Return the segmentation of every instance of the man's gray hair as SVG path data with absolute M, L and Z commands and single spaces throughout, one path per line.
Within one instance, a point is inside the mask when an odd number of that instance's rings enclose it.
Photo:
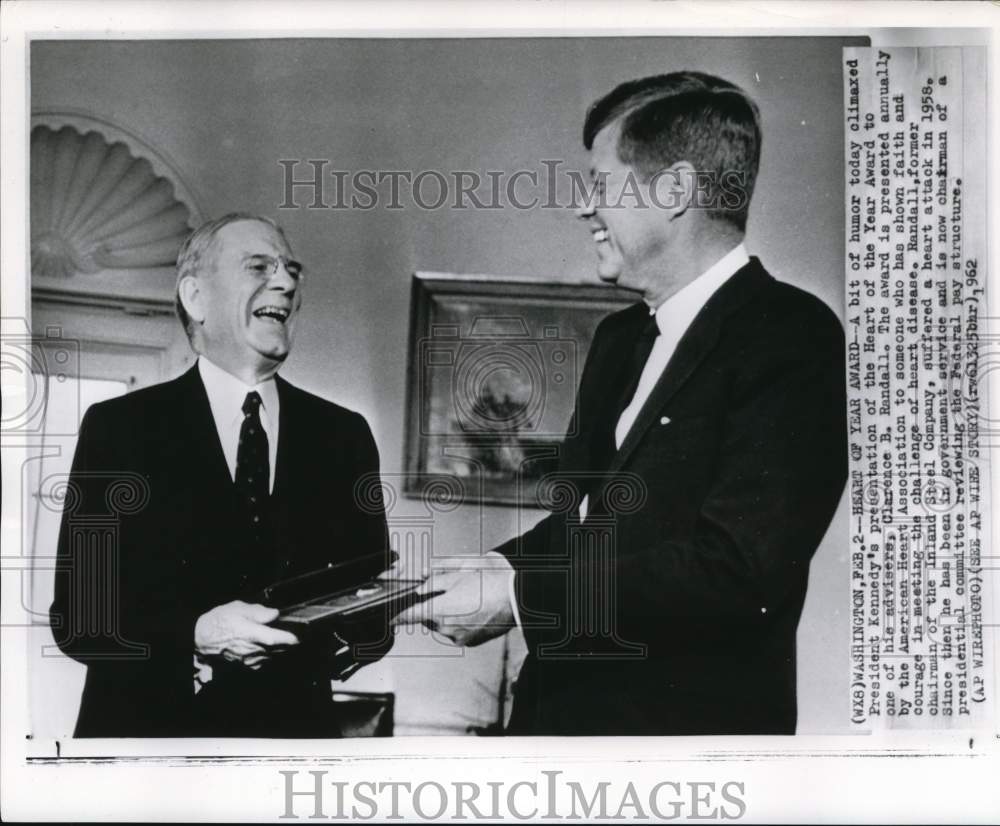
M 181 247 L 176 260 L 177 276 L 175 290 L 175 309 L 189 340 L 193 341 L 194 325 L 182 303 L 180 295 L 180 283 L 185 277 L 198 275 L 212 249 L 217 234 L 226 226 L 232 223 L 243 221 L 257 221 L 268 225 L 275 229 L 287 245 L 287 238 L 282 228 L 271 218 L 246 212 L 232 212 L 204 223 L 189 236 Z

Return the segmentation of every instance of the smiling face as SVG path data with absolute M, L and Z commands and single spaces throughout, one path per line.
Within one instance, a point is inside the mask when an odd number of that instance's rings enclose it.
M 252 383 L 272 375 L 290 352 L 297 313 L 301 302 L 300 287 L 301 265 L 290 259 L 291 251 L 283 237 L 274 227 L 259 221 L 245 220 L 228 224 L 220 229 L 214 239 L 205 268 L 194 280 L 190 295 L 191 314 L 199 323 L 199 350 L 209 359 L 228 372 Z
M 603 281 L 642 293 L 647 302 L 653 300 L 669 266 L 669 252 L 672 239 L 671 218 L 671 195 L 667 188 L 668 177 L 658 177 L 657 193 L 652 193 L 640 174 L 620 160 L 617 153 L 619 129 L 618 123 L 612 123 L 596 135 L 591 152 L 591 174 L 595 187 L 595 200 L 577 212 L 578 216 L 588 223 L 596 248 L 598 259 L 597 273 Z

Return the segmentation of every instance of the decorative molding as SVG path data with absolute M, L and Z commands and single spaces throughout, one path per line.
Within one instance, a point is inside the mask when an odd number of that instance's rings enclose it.
M 48 289 L 36 289 L 33 294 L 31 328 L 34 346 L 45 350 L 51 347 L 71 353 L 70 362 L 59 369 L 88 378 L 122 377 L 132 387 L 143 386 L 177 375 L 191 363 L 194 357 L 171 303 L 165 300 L 124 297 L 119 295 L 80 294 Z M 45 363 L 57 364 L 54 356 Z
M 173 302 L 163 299 L 134 298 L 122 295 L 97 293 L 71 293 L 43 287 L 38 287 L 32 290 L 32 307 L 61 308 L 87 308 L 119 311 L 132 316 L 154 316 L 173 317 L 176 311 Z
M 83 134 L 93 130 L 105 137 L 109 143 L 123 143 L 129 148 L 133 156 L 148 161 L 156 175 L 165 179 L 173 185 L 175 197 L 188 208 L 193 224 L 199 225 L 206 219 L 200 200 L 186 181 L 178 165 L 163 149 L 159 148 L 136 131 L 123 127 L 104 117 L 73 107 L 34 109 L 31 118 L 31 128 L 41 125 L 57 130 L 64 126 L 70 126 Z
M 183 241 L 191 231 L 189 208 L 176 198 L 174 184 L 156 173 L 147 158 L 135 156 L 127 145 L 121 142 L 110 143 L 99 131 L 80 132 L 76 126 L 65 125 L 57 130 L 45 124 L 34 125 L 31 135 L 31 268 L 33 276 L 48 278 L 67 278 L 81 274 L 171 266 Z

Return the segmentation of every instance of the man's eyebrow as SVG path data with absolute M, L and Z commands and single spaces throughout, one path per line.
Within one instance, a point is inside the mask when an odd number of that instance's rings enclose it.
M 273 255 L 269 253 L 247 253 L 242 257 L 244 261 L 255 259 L 269 259 L 267 260 L 283 258 L 290 263 L 301 264 L 295 257 L 287 256 Z
M 241 260 L 243 263 L 265 260 L 269 262 L 273 260 L 279 260 L 284 257 L 286 267 L 296 268 L 301 272 L 305 271 L 305 266 L 302 262 L 295 258 L 280 256 L 274 256 L 268 253 L 245 253 Z

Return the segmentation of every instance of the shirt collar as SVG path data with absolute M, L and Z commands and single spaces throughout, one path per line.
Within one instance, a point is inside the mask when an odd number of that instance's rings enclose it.
M 236 417 L 242 418 L 242 407 L 247 394 L 255 391 L 261 396 L 264 414 L 275 421 L 278 410 L 278 392 L 274 376 L 251 387 L 218 366 L 204 356 L 198 356 L 197 365 L 202 381 L 205 387 L 213 414 L 217 421 L 229 421 Z
M 698 313 L 715 291 L 729 278 L 749 263 L 750 259 L 742 241 L 702 274 L 669 298 L 654 311 L 650 309 L 650 315 L 655 313 L 657 326 L 661 334 L 673 329 L 685 329 Z

